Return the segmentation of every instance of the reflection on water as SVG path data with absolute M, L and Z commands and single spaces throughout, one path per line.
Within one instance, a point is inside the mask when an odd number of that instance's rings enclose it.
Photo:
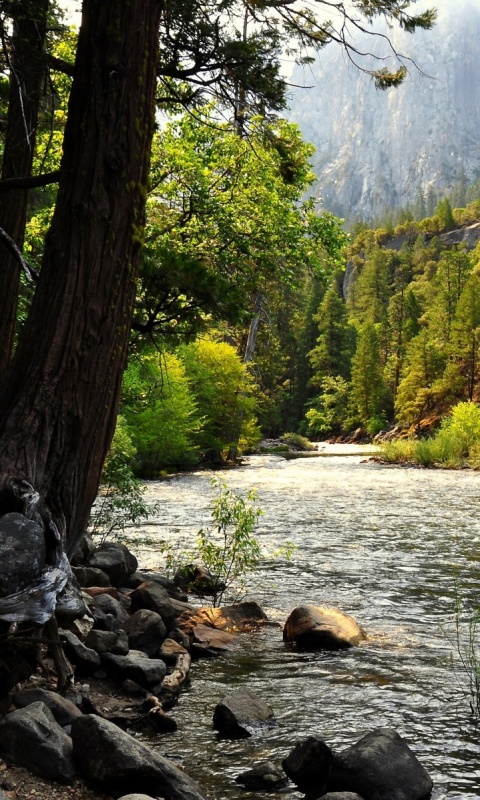
M 370 636 L 360 648 L 336 653 L 291 653 L 283 647 L 280 627 L 269 627 L 259 634 L 240 637 L 235 650 L 227 656 L 194 664 L 191 683 L 174 712 L 179 732 L 154 741 L 159 750 L 181 761 L 211 798 L 236 800 L 246 794 L 233 782 L 236 775 L 263 759 L 280 763 L 298 739 L 315 733 L 324 737 L 335 750 L 350 745 L 375 726 L 390 726 L 405 737 L 435 781 L 434 799 L 458 800 L 480 797 L 480 733 L 469 716 L 467 681 L 459 666 L 452 668 L 455 586 L 458 579 L 467 609 L 479 601 L 480 474 L 468 472 L 429 471 L 378 465 L 359 457 L 342 454 L 328 458 L 310 458 L 288 461 L 272 456 L 252 456 L 245 466 L 222 474 L 230 486 L 246 491 L 255 486 L 264 515 L 259 521 L 258 536 L 272 550 L 290 540 L 298 546 L 291 561 L 265 562 L 250 586 L 250 594 L 281 627 L 294 606 L 306 603 L 335 606 L 354 616 Z M 194 537 L 199 528 L 208 524 L 212 499 L 209 471 L 148 484 L 149 497 L 161 503 L 161 512 L 141 533 L 160 539 Z M 247 684 L 273 707 L 279 725 L 260 737 L 232 742 L 219 739 L 212 727 L 213 707 L 229 689 Z M 161 566 L 161 559 L 152 551 L 141 552 L 142 565 Z

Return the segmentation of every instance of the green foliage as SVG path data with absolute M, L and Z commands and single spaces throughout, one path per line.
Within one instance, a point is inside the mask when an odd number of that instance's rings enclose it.
M 349 384 L 342 376 L 328 376 L 321 381 L 320 388 L 320 393 L 312 403 L 312 407 L 306 412 L 306 418 L 308 425 L 308 432 L 310 436 L 317 438 L 333 433 L 340 433 L 344 428 L 348 416 Z
M 212 485 L 216 491 L 212 514 L 213 528 L 201 529 L 198 534 L 197 547 L 199 558 L 213 576 L 214 588 L 212 600 L 214 606 L 220 605 L 224 596 L 234 594 L 235 600 L 244 593 L 246 574 L 256 569 L 260 561 L 261 553 L 259 542 L 253 533 L 259 517 L 264 512 L 255 507 L 256 493 L 252 489 L 245 498 L 230 488 L 222 481 L 213 478 Z
M 284 433 L 280 438 L 282 442 L 283 442 L 291 449 L 302 451 L 313 451 L 317 449 L 306 437 L 301 435 L 297 433 Z
M 197 452 L 195 439 L 203 423 L 197 412 L 197 405 L 183 363 L 176 355 L 166 353 L 161 356 L 154 350 L 131 359 L 124 377 L 124 412 L 135 453 L 132 461 L 136 473 L 145 478 L 158 477 L 167 468 L 192 466 L 196 461 Z
M 381 359 L 380 344 L 376 328 L 372 323 L 367 323 L 360 331 L 357 348 L 352 361 L 352 374 L 350 399 L 353 410 L 362 424 L 367 425 L 371 419 L 380 415 L 382 411 L 385 397 L 385 389 L 383 381 L 383 373 Z
M 102 541 L 111 536 L 120 537 L 125 533 L 125 529 L 131 525 L 146 519 L 156 510 L 147 505 L 144 499 L 144 488 L 141 482 L 134 477 L 130 464 L 132 458 L 134 454 L 134 448 L 124 419 L 119 416 L 112 445 L 103 470 L 100 491 L 92 511 L 89 528 L 93 536 L 100 536 Z
M 254 388 L 253 379 L 232 345 L 210 339 L 200 339 L 179 349 L 178 353 L 184 366 L 197 407 L 197 414 L 202 423 L 195 436 L 195 442 L 203 458 L 210 462 L 222 462 L 255 445 L 260 440 L 260 434 L 256 426 Z

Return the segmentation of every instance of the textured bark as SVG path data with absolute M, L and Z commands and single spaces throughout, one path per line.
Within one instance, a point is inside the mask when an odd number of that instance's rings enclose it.
M 46 71 L 44 52 L 44 43 L 46 31 L 46 16 L 50 0 L 30 0 L 17 4 L 17 11 L 13 3 L 14 28 L 10 56 L 9 106 L 2 167 L 2 180 L 6 180 L 29 176 L 32 168 L 39 104 Z M 3 374 L 12 356 L 15 332 L 21 269 L 18 260 L 0 242 L 0 297 L 2 301 L 2 312 L 0 316 L 0 376 Z M 0 225 L 14 241 L 19 249 L 23 247 L 28 199 L 28 190 L 22 187 L 0 195 Z
M 85 0 L 66 129 L 57 204 L 46 242 L 44 261 L 32 307 L 0 396 L 0 474 L 28 480 L 44 499 L 71 552 L 84 529 L 97 491 L 102 467 L 114 431 L 138 272 L 153 125 L 160 3 L 155 0 Z

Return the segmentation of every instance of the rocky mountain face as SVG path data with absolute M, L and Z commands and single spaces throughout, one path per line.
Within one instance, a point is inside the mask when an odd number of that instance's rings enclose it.
M 438 10 L 438 21 L 432 31 L 418 31 L 412 35 L 403 31 L 383 29 L 397 51 L 410 57 L 408 78 L 401 87 L 385 91 L 377 90 L 369 77 L 354 67 L 341 49 L 333 43 L 323 48 L 316 63 L 307 68 L 297 68 L 292 75 L 292 83 L 313 88 L 292 88 L 288 118 L 299 125 L 306 140 L 316 146 L 313 162 L 318 181 L 313 194 L 322 198 L 324 207 L 348 219 L 362 218 L 368 220 L 381 217 L 385 210 L 413 203 L 420 189 L 426 198 L 429 188 L 441 196 L 448 195 L 463 177 L 475 182 L 480 174 L 480 0 L 431 0 Z M 385 56 L 385 41 L 366 36 L 363 40 L 355 39 L 358 49 Z

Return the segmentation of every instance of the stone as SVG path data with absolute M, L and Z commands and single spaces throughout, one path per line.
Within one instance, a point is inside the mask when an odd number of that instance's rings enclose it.
M 131 794 L 122 796 L 119 800 L 155 800 L 149 796 L 142 794 L 134 793 L 136 794 Z
M 379 728 L 370 732 L 350 748 L 334 756 L 328 783 L 328 790 L 340 792 L 356 792 L 369 800 L 423 800 L 429 797 L 433 786 L 433 782 L 425 769 L 420 763 L 407 744 L 395 730 L 387 728 Z
M 99 655 L 92 649 L 85 646 L 76 635 L 70 631 L 60 630 L 59 632 L 61 641 L 64 642 L 64 647 L 67 657 L 76 667 L 79 672 L 84 675 L 90 675 L 96 672 L 101 665 L 101 660 Z
M 268 791 L 277 792 L 284 788 L 287 784 L 287 780 L 284 773 L 270 761 L 268 761 L 256 766 L 252 769 L 242 773 L 235 778 L 236 782 L 244 786 L 247 791 Z
M 283 630 L 283 639 L 287 643 L 296 645 L 300 649 L 312 650 L 317 649 L 331 650 L 344 649 L 357 645 L 366 638 L 366 633 L 353 618 L 345 614 L 339 610 L 310 605 L 296 607 L 288 617 Z
M 110 793 L 145 793 L 154 797 L 162 797 L 166 800 L 205 800 L 197 784 L 182 770 L 171 761 L 135 739 L 112 723 L 93 715 L 86 715 L 74 722 L 72 726 L 73 751 L 81 774 L 96 786 Z
M 40 688 L 29 688 L 11 693 L 11 699 L 14 705 L 18 708 L 23 708 L 35 702 L 42 702 L 50 710 L 58 724 L 62 727 L 70 725 L 77 717 L 83 714 L 76 705 L 58 693 Z
M 132 592 L 130 596 L 132 613 L 142 609 L 146 609 L 154 611 L 160 615 L 168 631 L 175 625 L 176 613 L 167 590 L 162 586 L 153 582 L 149 582 L 142 585 Z
M 0 755 L 5 761 L 25 768 L 36 775 L 63 783 L 72 784 L 76 776 L 72 753 L 72 741 L 56 721 L 51 711 L 41 702 L 35 702 L 25 707 L 11 712 L 0 723 Z
M 95 550 L 95 544 L 92 535 L 86 531 L 76 546 L 70 559 L 71 567 L 84 565 Z
M 127 547 L 121 543 L 105 542 L 98 547 L 88 559 L 87 566 L 101 569 L 108 575 L 113 586 L 120 586 L 124 585 L 130 575 L 136 571 L 138 566 L 137 560 Z
M 95 628 L 102 630 L 113 631 L 122 628 L 129 616 L 127 612 L 119 601 L 107 594 L 99 594 L 94 597 L 90 606 L 90 610 L 95 620 Z
M 187 652 L 187 648 L 186 648 L 176 641 L 170 638 L 165 639 L 160 648 L 159 655 L 165 662 L 168 665 L 175 665 L 178 656 Z
M 352 792 L 329 792 L 326 794 L 321 796 L 320 800 L 365 800 L 359 794 Z
M 167 630 L 161 616 L 156 612 L 149 609 L 139 609 L 130 616 L 126 621 L 123 626 L 128 636 L 129 647 L 136 650 L 140 650 L 150 656 L 158 655 L 159 650 L 167 635 Z
M 180 589 L 173 580 L 160 573 L 153 571 L 138 571 L 129 577 L 125 584 L 126 588 L 135 589 L 145 582 L 152 582 L 157 583 L 165 588 L 170 596 L 181 601 L 186 602 L 188 601 L 188 597 L 185 592 Z
M 228 694 L 215 708 L 213 718 L 213 725 L 221 734 L 230 738 L 244 738 L 254 734 L 264 727 L 271 727 L 276 724 L 273 712 L 267 704 L 253 692 L 244 686 Z
M 34 521 L 27 519 L 23 514 L 12 512 L 0 517 L 0 552 L 9 554 L 9 558 L 2 558 L 0 564 L 0 597 L 6 597 L 24 589 L 34 580 L 41 577 L 45 563 L 46 551 L 43 528 Z
M 120 681 L 130 680 L 134 681 L 141 686 L 147 688 L 151 688 L 161 683 L 166 674 L 166 665 L 162 660 L 150 658 L 142 651 L 129 650 L 128 655 L 122 656 L 106 653 L 102 657 L 102 662 L 106 669 Z
M 288 756 L 283 760 L 282 765 L 284 772 L 301 791 L 306 794 L 313 794 L 317 797 L 326 789 L 329 772 L 333 756 L 330 749 L 321 737 L 311 736 L 306 739 L 298 742 Z
M 129 643 L 127 634 L 125 630 L 119 629 L 111 631 L 101 630 L 94 629 L 90 631 L 85 640 L 85 645 L 100 654 L 108 652 L 118 655 L 126 655 L 129 651 Z
M 82 566 L 75 567 L 71 567 L 74 574 L 81 587 L 107 587 L 111 586 L 110 578 L 107 573 L 100 569 L 92 567 Z

